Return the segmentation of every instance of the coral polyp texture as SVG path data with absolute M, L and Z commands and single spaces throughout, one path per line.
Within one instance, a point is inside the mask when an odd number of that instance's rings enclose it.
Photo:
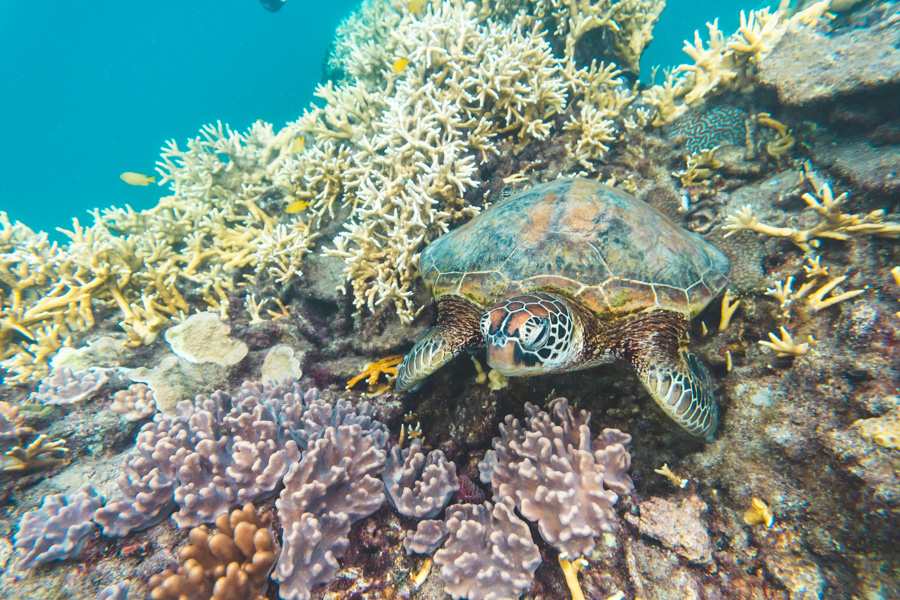
M 445 523 L 447 538 L 442 548 L 435 553 L 434 562 L 440 569 L 441 578 L 446 582 L 445 590 L 453 599 L 486 600 L 518 597 L 530 587 L 535 571 L 541 562 L 540 554 L 526 523 L 516 516 L 512 501 L 507 499 L 492 505 L 489 501 L 481 505 L 467 504 L 454 505 L 448 509 Z
M 432 519 L 443 510 L 459 487 L 455 464 L 447 459 L 442 451 L 434 450 L 426 454 L 422 449 L 422 442 L 418 438 L 412 440 L 408 448 L 402 449 L 398 446 L 393 447 L 387 457 L 385 470 L 382 475 L 388 500 L 404 516 L 419 519 Z

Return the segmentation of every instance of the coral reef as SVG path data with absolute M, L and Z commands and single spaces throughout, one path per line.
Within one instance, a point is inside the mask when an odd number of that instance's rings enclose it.
M 296 380 L 287 380 L 280 385 L 246 383 L 235 396 L 220 392 L 179 403 L 174 415 L 159 414 L 142 427 L 136 442 L 137 454 L 127 463 L 118 481 L 123 497 L 110 501 L 96 513 L 95 519 L 103 528 L 104 534 L 121 536 L 154 523 L 166 515 L 174 500 L 180 507 L 173 517 L 179 527 L 189 527 L 212 521 L 220 514 L 237 505 L 255 501 L 273 492 L 292 464 L 300 458 L 300 416 L 308 404 L 315 401 L 315 392 L 305 395 Z
M 53 369 L 49 375 L 40 381 L 36 392 L 31 395 L 31 400 L 45 404 L 72 404 L 80 402 L 95 395 L 108 380 L 108 378 L 103 370 L 93 369 L 86 369 L 74 372 L 67 368 L 63 367 Z
M 273 577 L 280 585 L 280 596 L 285 600 L 307 600 L 313 587 L 335 580 L 340 569 L 337 559 L 343 555 L 349 544 L 348 536 L 353 523 L 375 512 L 384 502 L 383 484 L 378 476 L 384 467 L 386 432 L 378 427 L 363 427 L 365 416 L 347 413 L 322 432 L 299 462 L 292 465 L 284 480 L 285 487 L 276 503 L 284 532 L 283 549 Z
M 150 577 L 149 584 L 152 600 L 179 600 L 183 598 L 201 598 L 211 600 L 261 600 L 269 574 L 275 563 L 280 549 L 274 536 L 268 528 L 268 521 L 260 518 L 252 504 L 247 504 L 241 509 L 219 515 L 215 520 L 216 532 L 212 535 L 204 524 L 192 529 L 189 534 L 189 544 L 178 551 L 182 562 L 175 571 L 167 569 Z
M 542 538 L 561 553 L 573 558 L 589 556 L 594 548 L 594 536 L 614 531 L 616 521 L 613 509 L 619 494 L 629 494 L 634 487 L 627 473 L 630 466 L 630 455 L 626 448 L 632 437 L 614 429 L 606 429 L 592 440 L 589 427 L 590 414 L 581 410 L 576 417 L 566 398 L 557 398 L 548 406 L 549 414 L 528 403 L 525 407 L 527 417 L 524 424 L 510 416 L 500 426 L 501 436 L 494 439 L 493 446 L 496 458 L 490 477 L 495 502 L 509 496 L 526 519 L 537 522 Z
M 408 448 L 403 449 L 399 446 L 394 446 L 388 455 L 382 477 L 389 502 L 404 516 L 417 519 L 433 519 L 445 508 L 451 497 L 459 488 L 455 464 L 447 460 L 442 451 L 434 450 L 426 455 L 422 450 L 422 442 L 418 438 L 412 440 Z
M 454 599 L 487 600 L 498 598 L 515 598 L 530 587 L 534 573 L 541 561 L 540 553 L 533 541 L 527 524 L 515 515 L 513 502 L 508 498 L 493 505 L 489 502 L 479 505 L 467 504 L 453 505 L 448 509 L 445 524 L 448 535 L 444 545 L 434 556 L 435 565 L 441 567 L 440 576 L 446 583 L 445 591 Z
M 110 411 L 122 415 L 124 419 L 131 422 L 145 419 L 154 415 L 157 411 L 156 403 L 151 389 L 146 385 L 142 383 L 138 383 L 130 386 L 113 394 L 113 401 L 109 408 Z
M 159 166 L 168 194 L 153 209 L 98 209 L 90 226 L 74 222 L 61 245 L 0 214 L 0 566 L 24 556 L 79 555 L 25 569 L 0 568 L 0 595 L 56 599 L 137 597 L 352 598 L 532 597 L 537 598 L 890 598 L 900 589 L 896 532 L 900 524 L 898 230 L 896 202 L 900 121 L 896 114 L 896 3 L 811 2 L 745 13 L 732 37 L 710 24 L 708 41 L 697 34 L 685 47 L 692 60 L 649 87 L 632 79 L 662 3 L 650 0 L 366 1 L 339 27 L 317 103 L 279 131 L 260 121 L 241 133 L 217 122 L 185 144 L 166 143 Z M 722 419 L 714 441 L 686 439 L 646 407 L 644 391 L 615 366 L 504 382 L 468 358 L 454 361 L 412 395 L 392 390 L 393 357 L 407 350 L 435 315 L 418 273 L 418 253 L 436 237 L 526 186 L 578 174 L 600 180 L 641 198 L 727 253 L 734 267 L 730 289 L 692 322 L 690 344 L 708 365 Z M 42 398 L 76 398 L 96 384 L 80 377 L 93 371 L 109 380 L 73 406 L 45 405 Z M 100 523 L 104 535 L 86 543 L 59 518 L 75 514 L 90 538 Z M 84 509 L 64 499 L 87 481 L 109 501 L 84 491 Z M 12 535 L 19 520 L 36 525 L 29 534 Z
M 94 512 L 102 502 L 90 485 L 85 485 L 71 495 L 57 494 L 45 497 L 39 509 L 25 513 L 20 520 L 15 542 L 15 549 L 22 553 L 16 567 L 23 569 L 33 567 L 37 564 L 77 557 L 81 554 L 92 533 L 97 529 L 91 519 Z

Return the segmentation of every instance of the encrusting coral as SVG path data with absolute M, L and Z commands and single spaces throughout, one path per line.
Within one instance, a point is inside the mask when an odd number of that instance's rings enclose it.
M 38 509 L 24 513 L 19 523 L 19 529 L 16 535 L 15 548 L 22 553 L 16 566 L 21 569 L 29 568 L 41 563 L 77 557 L 81 554 L 92 533 L 97 529 L 91 519 L 94 512 L 102 501 L 90 485 L 85 485 L 71 495 L 57 494 L 46 496 Z
M 254 506 L 248 503 L 243 508 L 219 515 L 215 521 L 216 532 L 212 534 L 204 525 L 192 529 L 189 534 L 189 544 L 179 550 L 179 558 L 183 561 L 175 570 L 167 569 L 150 577 L 151 599 L 156 600 L 180 600 L 188 597 L 197 600 L 261 600 L 269 574 L 274 565 L 280 550 L 277 540 L 269 528 L 269 515 L 263 518 L 259 517 Z

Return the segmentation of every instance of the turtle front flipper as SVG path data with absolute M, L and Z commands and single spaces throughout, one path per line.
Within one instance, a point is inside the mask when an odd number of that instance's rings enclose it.
M 630 360 L 644 386 L 664 412 L 690 434 L 711 440 L 716 429 L 718 420 L 718 412 L 710 376 L 706 368 L 697 357 L 680 347 L 680 340 L 687 326 L 687 320 L 681 315 L 666 311 L 656 311 L 632 322 L 625 331 L 624 357 Z
M 438 317 L 436 325 L 425 332 L 406 356 L 398 369 L 395 386 L 398 391 L 408 391 L 417 387 L 427 377 L 455 357 L 464 351 L 481 347 L 484 343 L 480 328 L 480 320 L 483 312 L 481 308 L 460 296 L 446 295 L 437 298 Z

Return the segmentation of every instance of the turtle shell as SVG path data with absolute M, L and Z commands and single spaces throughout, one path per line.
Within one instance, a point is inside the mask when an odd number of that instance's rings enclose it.
M 588 179 L 575 178 L 558 180 L 530 188 L 495 204 L 464 225 L 440 237 L 424 249 L 420 257 L 420 267 L 425 284 L 434 296 L 457 293 L 485 309 L 512 295 L 542 291 L 555 293 L 571 298 L 605 320 L 652 308 L 668 309 L 692 317 L 699 313 L 727 283 L 731 264 L 720 251 L 694 233 L 685 230 L 646 203 L 616 189 Z

